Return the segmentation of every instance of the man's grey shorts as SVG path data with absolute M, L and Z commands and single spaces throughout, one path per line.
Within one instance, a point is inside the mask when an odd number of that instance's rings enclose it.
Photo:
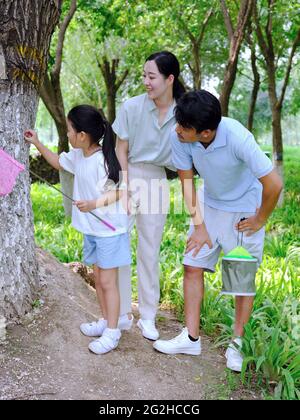
M 222 249 L 225 255 L 238 245 L 238 232 L 234 226 L 243 218 L 253 217 L 254 213 L 244 212 L 228 212 L 221 210 L 215 209 L 201 203 L 201 208 L 207 230 L 213 245 L 212 250 L 205 244 L 204 246 L 195 257 L 193 257 L 194 249 L 187 254 L 184 254 L 183 265 L 202 268 L 206 271 L 211 272 L 215 272 L 215 268 Z M 265 233 L 265 229 L 263 228 L 248 237 L 244 231 L 243 238 L 243 246 L 252 256 L 257 258 L 259 265 L 262 260 Z M 188 237 L 190 237 L 195 228 L 191 224 Z M 239 233 L 239 239 L 241 239 L 241 233 Z

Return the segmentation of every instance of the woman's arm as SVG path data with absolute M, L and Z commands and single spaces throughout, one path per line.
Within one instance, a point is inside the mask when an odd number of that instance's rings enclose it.
M 58 154 L 55 153 L 50 150 L 40 142 L 37 133 L 33 130 L 27 130 L 24 134 L 25 139 L 28 143 L 32 144 L 38 149 L 41 154 L 50 165 L 57 170 L 63 169 L 62 168 L 59 163 L 59 158 Z

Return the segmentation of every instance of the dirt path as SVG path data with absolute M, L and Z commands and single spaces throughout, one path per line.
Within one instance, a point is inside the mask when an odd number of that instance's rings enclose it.
M 41 296 L 44 304 L 25 317 L 20 324 L 9 328 L 6 341 L 0 344 L 0 400 L 9 399 L 44 399 L 59 400 L 63 399 L 100 400 L 120 399 L 124 400 L 139 399 L 185 399 L 198 400 L 216 398 L 256 398 L 250 391 L 235 390 L 232 394 L 225 381 L 223 355 L 212 347 L 208 339 L 203 338 L 203 353 L 200 357 L 183 356 L 168 356 L 155 352 L 150 341 L 143 339 L 137 327 L 133 327 L 131 331 L 123 334 L 118 349 L 104 356 L 95 356 L 86 349 L 90 339 L 82 335 L 78 328 L 82 321 L 97 319 L 98 307 L 94 291 L 83 282 L 82 278 L 42 251 L 38 251 L 45 284 Z M 158 326 L 162 337 L 172 337 L 180 331 L 180 325 L 172 315 L 166 312 L 160 312 Z

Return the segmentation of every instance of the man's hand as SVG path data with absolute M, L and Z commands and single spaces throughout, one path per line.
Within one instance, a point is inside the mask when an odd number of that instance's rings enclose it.
M 235 225 L 235 228 L 240 232 L 247 232 L 245 236 L 250 236 L 261 229 L 265 224 L 266 222 L 263 220 L 259 218 L 258 211 L 255 215 L 244 220 Z
M 203 224 L 199 226 L 195 226 L 195 229 L 191 236 L 188 238 L 187 245 L 185 252 L 186 253 L 188 253 L 194 249 L 194 252 L 192 256 L 195 257 L 199 252 L 204 245 L 207 244 L 210 249 L 213 247 L 212 243 L 205 226 L 204 224 Z
M 77 206 L 77 207 L 81 212 L 86 213 L 96 209 L 96 201 L 94 200 L 89 200 L 85 201 L 75 201 L 73 204 Z

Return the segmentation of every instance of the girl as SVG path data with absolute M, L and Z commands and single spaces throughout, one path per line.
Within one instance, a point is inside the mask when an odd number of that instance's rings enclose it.
M 131 263 L 129 238 L 127 231 L 127 216 L 120 200 L 122 192 L 119 186 L 120 182 L 120 165 L 115 153 L 113 132 L 109 123 L 103 119 L 96 109 L 87 105 L 81 105 L 72 109 L 67 116 L 68 138 L 73 150 L 68 153 L 63 153 L 59 156 L 48 149 L 40 142 L 37 135 L 32 129 L 25 132 L 25 140 L 34 144 L 47 161 L 57 170 L 63 169 L 74 174 L 74 205 L 72 213 L 72 224 L 76 229 L 84 234 L 84 263 L 94 265 L 95 282 L 97 294 L 103 315 L 103 319 L 90 324 L 82 324 L 80 328 L 83 334 L 94 337 L 102 336 L 89 344 L 89 349 L 96 354 L 104 354 L 117 347 L 121 334 L 118 324 L 120 301 L 117 279 L 118 268 Z M 90 214 L 91 211 L 114 227 L 114 231 Z M 113 184 L 115 188 L 107 188 L 107 184 Z
M 162 199 L 159 188 L 167 185 L 165 167 L 172 167 L 170 133 L 175 127 L 174 109 L 176 102 L 184 92 L 184 88 L 179 81 L 180 67 L 177 58 L 170 52 L 162 51 L 148 57 L 144 66 L 143 81 L 147 93 L 127 100 L 120 109 L 113 125 L 114 130 L 117 136 L 117 155 L 125 175 L 135 214 L 130 216 L 130 227 L 136 220 L 138 238 L 137 261 L 138 286 L 140 319 L 138 325 L 144 337 L 153 340 L 157 340 L 159 334 L 155 326 L 155 319 L 160 296 L 159 273 L 159 254 L 162 235 L 168 211 L 169 199 L 166 193 Z M 124 267 L 119 270 L 122 318 L 124 321 L 124 314 L 128 313 L 127 328 L 131 326 L 133 318 L 131 314 L 131 278 L 130 267 Z M 152 211 L 154 203 L 157 211 Z

